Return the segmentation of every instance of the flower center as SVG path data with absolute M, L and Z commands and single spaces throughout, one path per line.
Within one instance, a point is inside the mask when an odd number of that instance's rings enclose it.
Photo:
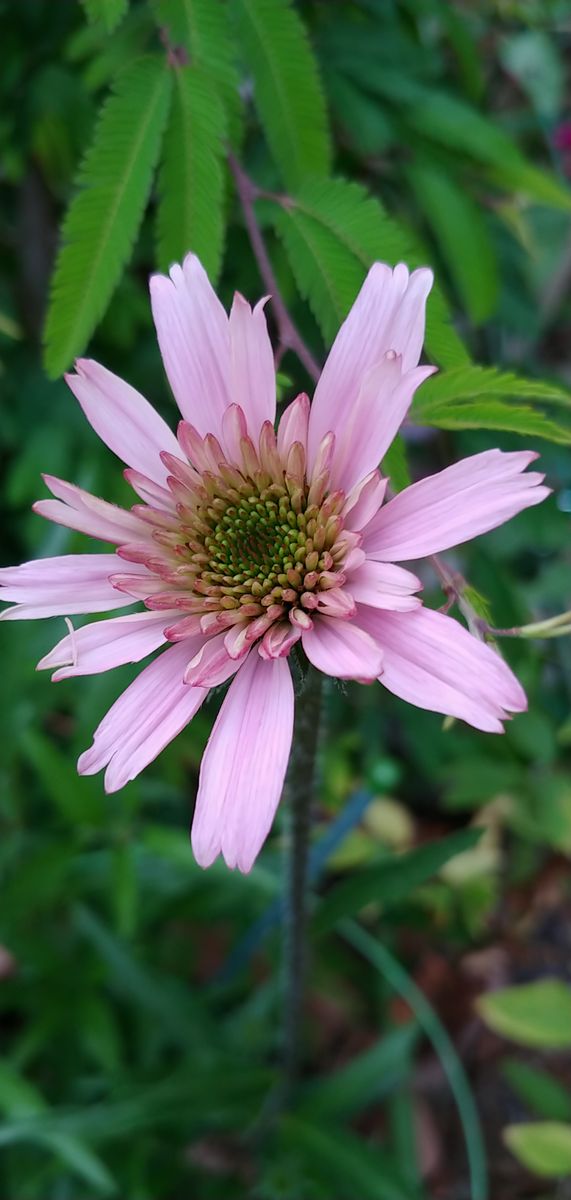
M 228 459 L 213 436 L 202 439 L 187 425 L 178 434 L 188 461 L 166 454 L 162 456 L 169 470 L 168 484 L 177 508 L 172 516 L 138 505 L 136 511 L 153 525 L 153 544 L 161 550 L 148 555 L 147 566 L 165 582 L 165 590 L 146 599 L 148 607 L 180 609 L 182 617 L 164 631 L 173 641 L 196 632 L 210 633 L 239 624 L 247 643 L 264 634 L 274 623 L 287 621 L 299 629 L 311 628 L 313 610 L 339 614 L 345 603 L 340 591 L 346 577 L 343 567 L 348 554 L 360 539 L 343 528 L 344 492 L 330 492 L 326 459 L 308 482 L 305 473 L 305 454 L 300 443 L 295 441 L 283 458 L 278 453 L 274 429 L 266 422 L 257 451 L 244 432 L 238 441 L 240 466 Z M 122 547 L 122 553 L 129 558 L 129 547 Z

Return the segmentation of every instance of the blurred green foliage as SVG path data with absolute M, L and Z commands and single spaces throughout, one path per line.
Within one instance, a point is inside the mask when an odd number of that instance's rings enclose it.
M 53 685 L 32 667 L 64 631 L 56 620 L 2 626 L 0 915 L 0 1197 L 51 1200 L 118 1195 L 140 1200 L 183 1198 L 418 1200 L 432 1194 L 495 1200 L 536 1194 L 497 1136 L 534 1172 L 569 1174 L 569 1059 L 541 1056 L 543 1007 L 527 1010 L 523 988 L 515 1009 L 532 1027 L 519 1057 L 476 1023 L 473 993 L 492 986 L 569 989 L 571 809 L 571 642 L 501 643 L 530 696 L 530 711 L 495 739 L 410 708 L 375 687 L 331 692 L 315 838 L 330 834 L 357 788 L 364 799 L 330 848 L 315 884 L 307 1074 L 296 1111 L 276 1121 L 271 1103 L 279 1054 L 281 823 L 249 878 L 195 867 L 186 837 L 200 758 L 218 699 L 120 796 L 104 797 L 100 779 L 76 778 L 75 760 L 132 671 Z M 85 538 L 30 514 L 45 470 L 114 500 L 129 499 L 118 465 L 92 434 L 59 375 L 84 348 L 146 393 L 170 421 L 175 419 L 152 330 L 146 288 L 149 271 L 195 249 L 228 302 L 235 287 L 254 300 L 262 289 L 225 159 L 229 143 L 262 192 L 256 208 L 284 297 L 314 355 L 322 357 L 373 259 L 432 263 L 440 281 L 429 311 L 427 348 L 443 371 L 420 390 L 411 426 L 390 457 L 394 486 L 490 445 L 538 447 L 554 493 L 548 502 L 455 555 L 456 564 L 501 628 L 553 615 L 570 605 L 571 434 L 568 351 L 570 243 L 568 16 L 567 3 L 368 0 L 288 4 L 283 0 L 65 0 L 4 0 L 0 135 L 0 327 L 2 560 L 81 551 Z M 310 384 L 290 353 L 283 361 L 284 396 Z M 433 577 L 426 577 L 429 602 L 443 603 Z M 453 1042 L 467 1058 L 469 1083 Z M 534 1117 L 532 1140 L 520 1131 Z

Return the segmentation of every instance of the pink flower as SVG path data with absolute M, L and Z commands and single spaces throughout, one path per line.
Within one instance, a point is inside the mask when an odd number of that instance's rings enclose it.
M 295 697 L 287 657 L 298 641 L 311 664 L 328 675 L 370 683 L 377 678 L 392 692 L 417 706 L 463 719 L 482 731 L 501 732 L 504 718 L 527 707 L 522 688 L 498 654 L 449 617 L 422 607 L 419 580 L 399 563 L 441 551 L 491 529 L 547 495 L 540 473 L 523 473 L 535 454 L 492 450 L 474 456 L 416 484 L 384 504 L 386 485 L 377 468 L 410 407 L 415 390 L 434 368 L 419 365 L 431 272 L 375 264 L 337 337 L 318 384 L 312 406 L 303 394 L 285 409 L 275 434 L 275 372 L 262 301 L 253 309 L 237 294 L 228 318 L 196 257 L 150 281 L 153 312 L 166 371 L 183 418 L 176 437 L 141 394 L 97 363 L 81 359 L 67 381 L 96 432 L 127 466 L 125 474 L 141 501 L 128 512 L 49 475 L 44 478 L 54 498 L 38 501 L 34 509 L 49 519 L 116 545 L 113 553 L 48 558 L 0 571 L 3 598 L 15 604 L 1 615 L 7 620 L 119 610 L 142 600 L 144 609 L 72 629 L 38 665 L 55 669 L 53 679 L 105 671 L 163 649 L 110 708 L 77 766 L 83 775 L 106 769 L 105 788 L 113 793 L 135 777 L 190 721 L 213 687 L 232 679 L 202 760 L 192 842 L 198 863 L 207 867 L 221 852 L 229 866 L 249 871 L 268 833 L 281 794 L 292 736 Z

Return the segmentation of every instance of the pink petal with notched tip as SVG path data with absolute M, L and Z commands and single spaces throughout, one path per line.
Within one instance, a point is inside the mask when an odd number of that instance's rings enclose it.
M 127 574 L 131 573 L 129 564 L 123 562 L 114 554 L 95 555 L 71 555 L 40 559 L 17 566 L 0 569 L 0 599 L 14 603 L 15 607 L 4 610 L 0 615 L 0 620 L 30 619 L 109 611 L 133 603 L 132 599 L 115 589 L 109 577 L 119 568 Z M 133 571 L 141 572 L 140 566 L 133 565 Z
M 319 670 L 326 674 L 342 679 L 373 680 L 378 677 L 382 669 L 383 658 L 381 649 L 372 636 L 353 621 L 329 617 L 321 614 L 315 618 L 312 628 L 302 632 L 302 645 L 309 661 Z
M 221 853 L 229 867 L 249 872 L 269 832 L 282 791 L 293 733 L 294 695 L 289 666 L 284 659 L 265 661 L 255 653 L 249 656 L 240 668 L 223 703 L 202 759 L 199 788 L 191 836 L 195 857 L 201 866 L 208 867 Z
M 503 732 L 502 722 L 512 713 L 525 711 L 527 704 L 525 694 L 509 667 L 492 648 L 474 637 L 455 620 L 441 613 L 423 607 L 408 614 L 383 612 L 360 605 L 357 618 L 362 627 L 377 639 L 383 650 L 383 669 L 381 683 L 400 698 L 421 708 L 462 719 L 479 730 L 496 733 Z
M 65 375 L 66 381 L 79 402 L 89 422 L 102 441 L 126 464 L 160 484 L 164 484 L 167 473 L 159 457 L 162 449 L 176 454 L 178 447 L 175 436 L 160 416 L 142 395 L 124 381 L 93 360 L 78 359 L 75 365 L 77 373 Z
M 119 544 L 138 538 L 150 537 L 151 532 L 136 515 L 96 497 L 72 484 L 47 474 L 42 477 L 55 498 L 37 501 L 32 507 L 35 512 L 54 522 L 97 538 Z
M 150 278 L 151 305 L 158 339 L 167 377 L 182 415 L 203 437 L 209 432 L 221 437 L 223 411 L 233 399 L 230 389 L 230 338 L 228 318 L 208 279 L 206 272 L 194 254 L 188 254 L 181 266 L 177 264 L 171 267 L 169 276 L 157 274 Z
M 139 612 L 134 614 L 87 624 L 67 635 L 38 663 L 38 669 L 56 669 L 52 679 L 58 681 L 70 677 L 100 673 L 128 663 L 139 662 L 165 643 L 164 628 L 172 614 L 166 613 Z
M 277 445 L 280 456 L 285 460 L 289 450 L 294 443 L 298 442 L 307 450 L 307 439 L 310 410 L 310 403 L 308 395 L 302 392 L 284 411 L 279 422 L 277 434 Z
M 352 416 L 364 379 L 374 367 L 379 365 L 389 350 L 401 356 L 405 374 L 418 363 L 424 337 L 426 299 L 433 282 L 432 272 L 425 267 L 410 274 L 404 265 L 400 264 L 393 270 L 381 263 L 375 263 L 371 268 L 358 296 L 336 338 L 317 385 L 311 411 L 308 444 L 309 467 L 312 471 L 318 446 L 328 430 L 334 429 L 343 441 L 345 424 Z M 379 459 L 367 469 L 378 465 Z M 377 416 L 382 420 L 380 408 Z
M 189 687 L 183 683 L 183 674 L 189 659 L 198 647 L 200 639 L 196 639 L 193 646 L 188 642 L 168 648 L 143 670 L 112 706 L 96 730 L 92 746 L 82 754 L 78 762 L 79 774 L 94 774 L 106 766 L 105 787 L 106 792 L 115 792 L 137 776 L 190 721 L 208 694 L 206 689 Z
M 504 452 L 492 450 L 472 456 L 410 486 L 386 504 L 363 531 L 363 546 L 368 556 L 383 561 L 404 561 L 427 556 L 460 544 L 503 523 L 527 507 L 540 503 L 550 493 L 548 488 L 539 486 L 545 476 L 534 472 L 524 474 L 525 468 L 538 456 L 530 452 Z
M 420 580 L 410 572 L 395 565 L 376 562 L 368 560 L 348 576 L 347 585 L 355 601 L 382 609 L 405 612 L 415 609 L 421 604 L 421 598 L 413 594 L 423 587 Z
M 240 294 L 236 292 L 229 318 L 230 346 L 230 391 L 232 399 L 242 409 L 246 419 L 249 434 L 256 444 L 264 421 L 275 422 L 276 393 L 274 359 L 264 313 L 265 299 L 258 302 L 253 310 L 248 303 Z

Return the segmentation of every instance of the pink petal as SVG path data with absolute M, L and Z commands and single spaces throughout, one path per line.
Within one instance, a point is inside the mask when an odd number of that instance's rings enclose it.
M 537 473 L 521 474 L 538 455 L 528 452 L 505 453 L 495 449 L 472 456 L 410 486 L 384 506 L 364 531 L 363 547 L 368 556 L 381 560 L 398 561 L 423 557 L 462 543 L 503 523 L 527 507 L 540 503 L 549 493 L 549 489 L 538 486 L 545 476 Z
M 184 677 L 185 683 L 196 686 L 211 688 L 226 682 L 238 670 L 244 655 L 248 653 L 249 647 L 245 647 L 240 658 L 230 657 L 226 644 L 227 632 L 223 632 L 204 642 L 187 666 Z
M 403 374 L 401 357 L 391 357 L 390 351 L 383 361 L 372 368 L 364 378 L 356 399 L 351 408 L 347 408 L 336 429 L 336 440 L 331 470 L 331 486 L 348 492 L 374 469 L 378 466 L 395 437 L 410 407 L 415 392 L 422 382 L 434 372 L 434 368 L 427 366 L 415 368 Z
M 282 791 L 293 732 L 294 696 L 290 671 L 285 658 L 266 662 L 254 653 L 243 664 L 231 685 L 215 724 L 202 760 L 199 788 L 192 830 L 192 846 L 198 863 L 206 868 L 221 852 L 228 866 L 249 872 L 269 832 Z
M 18 566 L 0 569 L 0 599 L 14 603 L 15 607 L 4 610 L 0 615 L 0 620 L 30 619 L 109 611 L 132 604 L 132 598 L 116 590 L 109 577 L 119 569 L 128 574 L 142 571 L 140 567 L 123 562 L 114 554 L 72 555 L 35 560 Z
M 302 631 L 302 645 L 309 661 L 319 670 L 326 674 L 339 678 L 372 681 L 379 676 L 382 669 L 383 656 L 378 644 L 368 633 L 353 621 L 342 620 L 322 615 L 314 619 L 313 628 Z
M 432 272 L 424 268 L 410 273 L 402 263 L 393 270 L 381 263 L 375 263 L 371 268 L 360 292 L 332 347 L 316 389 L 310 417 L 308 456 L 312 470 L 318 445 L 329 430 L 342 431 L 346 417 L 352 413 L 365 377 L 391 350 L 402 357 L 405 374 L 418 364 L 424 336 L 426 298 L 433 282 Z
M 140 612 L 135 614 L 87 624 L 67 635 L 38 663 L 38 669 L 58 668 L 52 677 L 55 682 L 69 677 L 100 673 L 127 663 L 139 662 L 166 642 L 163 629 L 173 614 L 166 613 Z
M 172 494 L 167 488 L 161 486 L 139 472 L 126 468 L 124 475 L 127 481 L 136 493 L 144 502 L 152 507 L 158 507 L 168 512 L 175 512 L 176 506 Z M 163 453 L 169 452 L 161 452 L 161 458 Z
M 79 774 L 94 774 L 106 766 L 105 787 L 106 792 L 115 792 L 140 773 L 190 721 L 208 694 L 206 689 L 189 687 L 183 683 L 184 670 L 193 650 L 187 642 L 167 649 L 143 670 L 112 706 L 96 730 L 92 747 L 81 755 L 78 764 Z
M 223 411 L 234 399 L 230 389 L 230 340 L 228 318 L 208 279 L 205 271 L 196 256 L 188 254 L 182 266 L 171 266 L 170 277 L 155 274 L 150 281 L 151 304 L 159 343 L 167 376 L 183 417 L 204 437 L 209 432 L 221 437 Z
M 93 360 L 80 359 L 75 363 L 77 374 L 64 377 L 80 404 L 88 420 L 100 438 L 124 463 L 163 485 L 167 474 L 159 456 L 162 449 L 176 454 L 178 447 L 175 436 L 164 421 L 144 397 L 124 381 Z
M 43 475 L 44 481 L 56 499 L 41 500 L 32 505 L 35 512 L 59 524 L 103 540 L 120 544 L 131 541 L 135 538 L 150 538 L 151 530 L 136 515 L 96 497 L 72 484 L 49 475 Z
M 376 514 L 380 508 L 384 499 L 388 481 L 380 476 L 379 471 L 375 469 L 363 479 L 352 489 L 347 497 L 343 512 L 344 522 L 345 527 L 354 531 L 360 531 Z
M 256 444 L 263 423 L 267 420 L 274 424 L 276 404 L 275 372 L 273 354 L 263 310 L 266 300 L 260 301 L 253 310 L 240 294 L 236 292 L 229 319 L 231 364 L 230 390 L 233 401 L 239 405 L 245 414 L 250 435 Z
M 392 564 L 387 564 L 368 560 L 348 576 L 347 585 L 355 601 L 377 608 L 403 612 L 411 611 L 421 605 L 420 597 L 411 594 L 422 588 L 420 580 L 410 572 Z
M 362 606 L 357 619 L 383 647 L 383 671 L 380 681 L 395 695 L 419 707 L 458 718 L 485 732 L 503 732 L 502 723 L 510 714 L 525 711 L 528 704 L 521 686 L 502 658 L 489 646 L 475 638 L 454 619 L 423 607 L 407 614 L 383 612 Z
M 278 451 L 283 461 L 286 457 L 289 450 L 295 442 L 300 442 L 306 451 L 307 445 L 307 439 L 310 411 L 310 404 L 309 397 L 302 392 L 284 411 L 279 422 L 277 434 L 277 441 Z

